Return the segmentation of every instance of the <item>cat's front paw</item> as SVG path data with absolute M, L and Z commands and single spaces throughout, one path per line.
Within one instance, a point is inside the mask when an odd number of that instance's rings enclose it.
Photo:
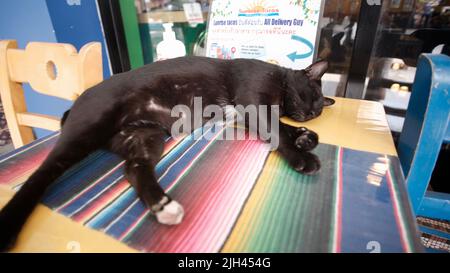
M 312 150 L 318 145 L 319 141 L 318 136 L 315 132 L 311 131 L 304 127 L 298 127 L 300 128 L 296 128 L 296 134 L 297 136 L 295 140 L 295 145 L 299 150 L 304 151 L 310 151 Z
M 180 224 L 184 216 L 184 210 L 182 206 L 177 202 L 175 200 L 171 200 L 170 202 L 163 206 L 162 210 L 161 210 L 155 213 L 157 219 L 159 223 L 167 225 L 175 225 Z
M 311 153 L 301 153 L 295 157 L 290 160 L 290 165 L 297 171 L 303 174 L 310 175 L 316 174 L 319 170 L 321 165 L 320 166 L 320 161 L 318 157 L 315 155 Z

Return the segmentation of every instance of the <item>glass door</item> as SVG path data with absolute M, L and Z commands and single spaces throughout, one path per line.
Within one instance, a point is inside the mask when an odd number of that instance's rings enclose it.
M 330 66 L 328 71 L 322 79 L 322 88 L 325 95 L 330 96 L 344 96 L 348 78 L 357 30 L 361 4 L 361 0 L 326 0 L 324 7 L 323 14 L 319 22 L 321 28 L 320 33 L 319 47 L 318 54 L 318 58 L 327 59 Z
M 383 103 L 387 114 L 390 127 L 396 137 L 401 131 L 415 76 L 418 57 L 422 53 L 440 53 L 449 54 L 450 36 L 450 1 L 440 0 L 393 0 L 384 2 L 380 22 L 376 36 L 367 74 L 368 81 L 362 96 L 363 99 L 378 101 Z
M 206 25 L 211 1 L 205 0 L 135 0 L 136 9 L 144 59 L 145 64 L 157 61 L 156 50 L 157 44 L 163 39 L 164 23 L 174 23 L 173 28 L 176 34 L 176 38 L 184 43 L 186 47 L 187 55 L 205 56 Z M 321 17 L 319 21 L 320 36 L 317 53 L 317 58 L 328 59 L 330 63 L 330 69 L 322 79 L 324 93 L 329 96 L 344 96 L 357 28 L 357 23 L 361 4 L 361 0 L 325 0 Z M 201 20 L 189 18 L 191 12 L 186 10 L 193 4 L 197 5 L 197 10 L 201 9 Z M 299 4 L 303 4 L 308 0 L 298 0 Z

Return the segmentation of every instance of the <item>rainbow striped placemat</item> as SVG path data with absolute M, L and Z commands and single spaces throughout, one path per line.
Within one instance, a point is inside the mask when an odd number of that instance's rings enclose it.
M 265 143 L 255 140 L 231 141 L 220 140 L 224 133 L 224 128 L 212 128 L 209 132 L 214 137 L 196 139 L 191 135 L 179 140 L 167 139 L 165 154 L 156 169 L 160 184 L 175 199 L 183 205 L 186 213 L 182 224 L 170 227 L 158 224 L 136 195 L 133 189 L 124 177 L 123 160 L 107 151 L 97 151 L 64 174 L 48 191 L 42 202 L 50 208 L 86 226 L 103 232 L 138 250 L 146 252 L 408 252 L 422 251 L 416 226 L 406 193 L 397 158 L 389 156 L 353 150 L 331 145 L 320 144 L 314 152 L 321 158 L 322 170 L 316 176 L 305 176 L 296 172 L 275 152 L 270 152 Z M 17 190 L 26 179 L 39 165 L 57 140 L 58 134 L 54 134 L 0 157 L 0 186 L 6 186 Z

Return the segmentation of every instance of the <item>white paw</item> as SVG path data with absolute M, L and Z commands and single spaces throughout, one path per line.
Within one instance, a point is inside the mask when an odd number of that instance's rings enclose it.
M 177 202 L 173 200 L 172 201 L 164 206 L 162 210 L 156 213 L 156 217 L 159 223 L 160 223 L 168 225 L 175 225 L 179 224 L 182 220 L 184 215 L 184 211 L 182 206 Z

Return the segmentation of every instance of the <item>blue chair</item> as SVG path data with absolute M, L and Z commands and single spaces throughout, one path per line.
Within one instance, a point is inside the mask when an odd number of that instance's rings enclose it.
M 407 188 L 412 204 L 413 209 L 416 215 L 433 218 L 450 220 L 450 194 L 427 191 L 431 176 L 437 160 L 442 144 L 450 141 L 449 115 L 450 111 L 450 57 L 443 55 L 422 54 L 419 58 L 416 75 L 403 129 L 398 142 L 398 152 L 403 171 L 406 177 Z

